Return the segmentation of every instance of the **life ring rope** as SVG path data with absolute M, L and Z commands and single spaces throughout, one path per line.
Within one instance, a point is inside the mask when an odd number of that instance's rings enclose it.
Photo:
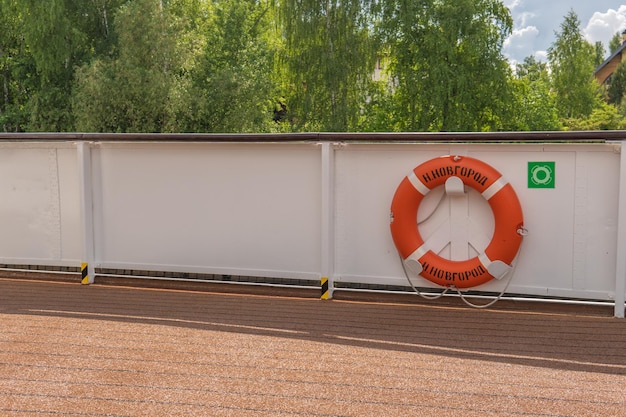
M 390 227 L 394 243 L 403 261 L 403 266 L 413 273 L 445 287 L 467 288 L 480 285 L 494 278 L 501 279 L 511 271 L 513 260 L 517 255 L 525 232 L 521 207 L 517 196 L 510 183 L 496 169 L 481 161 L 470 157 L 449 155 L 427 161 L 413 169 L 398 186 L 392 202 Z M 432 251 L 419 233 L 417 221 L 417 212 L 424 196 L 434 188 L 448 183 L 450 179 L 454 179 L 452 188 L 455 193 L 462 192 L 465 185 L 479 192 L 488 203 L 494 215 L 495 224 L 493 236 L 486 248 L 473 258 L 463 261 L 455 261 L 443 258 Z
M 468 300 L 468 296 L 463 294 L 461 290 L 453 286 L 446 287 L 439 293 L 431 295 L 427 295 L 412 283 L 403 262 L 402 264 L 405 276 L 410 286 L 419 297 L 432 301 L 436 300 L 448 294 L 450 290 L 454 290 L 464 303 L 472 308 L 483 309 L 490 307 L 497 302 L 502 299 L 512 281 L 517 264 L 514 263 L 513 270 L 509 276 L 505 285 L 499 294 L 491 299 L 488 303 L 480 305 L 473 303 Z M 521 251 L 521 248 L 517 255 L 522 252 Z M 400 259 L 402 261 L 401 256 Z

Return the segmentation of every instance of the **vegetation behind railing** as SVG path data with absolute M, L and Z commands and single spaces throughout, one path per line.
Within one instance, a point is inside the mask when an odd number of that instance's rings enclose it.
M 149 0 L 66 1 L 0 0 L 0 131 L 97 132 L 270 132 L 530 131 L 626 129 L 626 108 L 620 104 L 625 88 L 601 89 L 593 78 L 593 71 L 608 54 L 603 45 L 591 45 L 584 39 L 575 11 L 568 13 L 548 53 L 548 63 L 529 57 L 513 69 L 501 50 L 513 27 L 510 11 L 498 0 L 471 0 L 406 2 L 397 0 L 324 2 L 316 0 L 257 1 Z M 612 41 L 609 53 L 621 45 Z

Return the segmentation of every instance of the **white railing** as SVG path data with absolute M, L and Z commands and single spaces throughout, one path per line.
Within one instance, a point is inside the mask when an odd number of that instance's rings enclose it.
M 523 133 L 467 134 L 364 134 L 210 135 L 0 134 L 0 264 L 9 265 L 87 266 L 87 282 L 93 282 L 97 270 L 161 271 L 280 278 L 315 282 L 328 277 L 330 293 L 353 285 L 388 286 L 409 286 L 389 231 L 389 209 L 396 187 L 408 172 L 426 160 L 446 154 L 468 155 L 486 162 L 504 174 L 519 195 L 527 230 L 513 273 L 501 281 L 494 280 L 474 289 L 497 294 L 508 282 L 507 293 L 534 296 L 615 302 L 615 316 L 624 317 L 626 258 L 626 153 L 621 151 L 626 132 Z M 443 192 L 433 190 L 424 200 L 418 217 L 433 216 L 419 227 L 423 234 L 443 241 L 442 257 L 451 256 L 445 242 L 468 239 L 467 233 L 482 234 L 473 240 L 487 241 L 494 222 L 489 207 L 478 193 L 468 192 L 466 198 L 435 208 Z M 533 162 L 554 162 L 554 188 L 534 188 L 528 184 Z M 419 288 L 435 288 L 428 281 L 414 277 L 411 282 Z

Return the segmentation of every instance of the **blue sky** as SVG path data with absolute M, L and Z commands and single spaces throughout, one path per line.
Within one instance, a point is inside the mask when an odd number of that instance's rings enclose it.
M 503 0 L 504 4 L 510 9 L 514 21 L 513 34 L 506 40 L 503 52 L 512 63 L 521 62 L 526 56 L 534 55 L 538 60 L 546 61 L 546 52 L 555 39 L 555 32 L 560 32 L 560 25 L 571 8 L 575 11 L 581 23 L 581 28 L 586 38 L 592 43 L 599 41 L 603 42 L 608 55 L 608 44 L 612 36 L 617 32 L 626 29 L 626 1 L 610 0 L 572 0 L 568 1 L 556 0 Z

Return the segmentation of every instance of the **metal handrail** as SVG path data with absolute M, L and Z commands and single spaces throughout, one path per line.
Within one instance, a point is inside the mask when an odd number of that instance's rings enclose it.
M 544 131 L 522 132 L 371 132 L 345 133 L 323 132 L 297 133 L 132 133 L 63 133 L 39 132 L 0 133 L 0 142 L 32 142 L 49 141 L 56 142 L 79 141 L 112 142 L 223 142 L 229 143 L 244 142 L 252 143 L 283 142 L 360 142 L 410 143 L 419 142 L 442 142 L 446 143 L 473 142 L 481 143 L 498 142 L 514 143 L 519 142 L 601 142 L 626 139 L 626 130 L 607 130 L 605 131 Z

